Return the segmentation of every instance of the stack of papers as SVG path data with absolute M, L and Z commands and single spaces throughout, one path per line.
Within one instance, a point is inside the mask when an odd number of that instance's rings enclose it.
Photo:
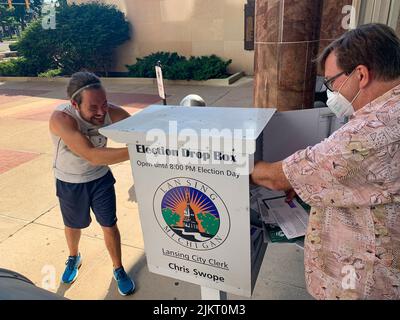
M 250 203 L 252 211 L 257 211 L 259 214 L 260 223 L 262 227 L 264 242 L 291 242 L 296 243 L 299 247 L 304 247 L 304 236 L 305 236 L 308 223 L 309 213 L 303 208 L 308 208 L 296 200 L 287 202 L 285 193 L 280 191 L 276 192 L 262 187 L 252 187 L 250 191 Z M 253 220 L 251 224 L 255 224 Z
M 292 239 L 300 237 L 305 235 L 308 223 L 308 214 L 295 199 L 289 202 L 286 202 L 286 197 L 282 198 L 268 199 L 264 199 L 263 202 L 268 207 L 268 211 L 282 230 L 288 239 Z

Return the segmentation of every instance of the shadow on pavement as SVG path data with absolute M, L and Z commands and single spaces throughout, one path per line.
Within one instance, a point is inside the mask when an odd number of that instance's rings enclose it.
M 130 270 L 126 270 L 128 274 L 134 281 L 136 285 L 136 287 L 135 291 L 132 295 L 126 296 L 121 296 L 118 291 L 116 282 L 113 278 L 110 283 L 107 295 L 104 298 L 104 300 L 109 300 L 126 299 L 135 300 L 135 294 L 140 290 L 142 285 L 144 285 L 138 280 L 144 278 L 139 275 L 143 272 L 147 272 L 149 271 L 145 270 L 147 262 L 146 261 L 145 255 L 143 254 L 140 258 Z
M 66 292 L 71 288 L 71 284 L 65 284 L 61 282 L 60 281 L 58 289 L 57 290 L 56 294 L 60 295 L 61 296 L 65 297 Z

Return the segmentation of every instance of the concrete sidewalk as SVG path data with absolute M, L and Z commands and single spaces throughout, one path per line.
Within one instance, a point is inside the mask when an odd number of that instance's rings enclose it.
M 112 265 L 104 244 L 102 232 L 94 218 L 91 226 L 83 231 L 80 248 L 83 258 L 83 262 L 78 279 L 71 287 L 59 283 L 68 253 L 64 236 L 63 225 L 55 191 L 52 167 L 52 146 L 48 130 L 48 119 L 54 107 L 66 100 L 65 85 L 48 82 L 10 82 L 0 83 L 0 268 L 7 268 L 23 274 L 36 284 L 71 299 L 200 299 L 200 286 L 149 273 L 147 268 L 137 204 L 130 189 L 134 185 L 129 161 L 111 167 L 116 179 L 117 205 L 124 265 L 137 284 L 137 293 L 128 297 L 121 297 L 118 293 L 112 275 Z M 272 245 L 267 250 L 252 299 L 311 299 L 305 288 L 303 258 L 303 251 L 289 244 L 276 246 Z M 198 94 L 203 97 L 208 105 L 247 107 L 252 106 L 253 83 L 251 78 L 243 78 L 230 87 L 190 86 L 167 86 L 168 104 L 177 104 L 187 94 Z M 152 104 L 161 102 L 153 85 L 130 85 L 112 84 L 106 86 L 110 101 L 123 106 L 132 114 Z M 242 299 L 244 298 L 227 294 L 229 299 Z M 111 141 L 109 146 L 120 146 Z

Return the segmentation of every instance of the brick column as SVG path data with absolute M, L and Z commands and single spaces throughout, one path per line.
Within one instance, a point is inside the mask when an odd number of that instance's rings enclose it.
M 324 0 L 320 37 L 319 53 L 333 41 L 348 31 L 349 25 L 349 20 L 348 19 L 349 15 L 348 11 L 343 12 L 343 8 L 352 4 L 352 0 Z
M 281 111 L 312 108 L 314 101 L 315 82 L 317 73 L 317 66 L 313 61 L 327 45 L 347 31 L 344 27 L 347 26 L 349 11 L 342 12 L 344 7 L 352 4 L 352 0 L 256 0 L 255 72 L 254 107 L 274 107 Z
M 255 107 L 274 107 L 281 111 L 309 108 L 313 107 L 316 75 L 316 66 L 312 61 L 317 55 L 319 48 L 320 31 L 323 1 L 319 0 L 256 0 L 255 73 Z

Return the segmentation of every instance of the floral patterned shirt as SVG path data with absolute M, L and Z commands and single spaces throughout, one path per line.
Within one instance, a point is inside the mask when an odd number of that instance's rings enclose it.
M 317 299 L 400 299 L 400 85 L 399 85 L 355 113 L 348 123 L 327 139 L 313 147 L 297 152 L 283 161 L 283 169 L 287 178 L 299 196 L 312 207 L 305 243 L 305 276 L 308 291 Z

